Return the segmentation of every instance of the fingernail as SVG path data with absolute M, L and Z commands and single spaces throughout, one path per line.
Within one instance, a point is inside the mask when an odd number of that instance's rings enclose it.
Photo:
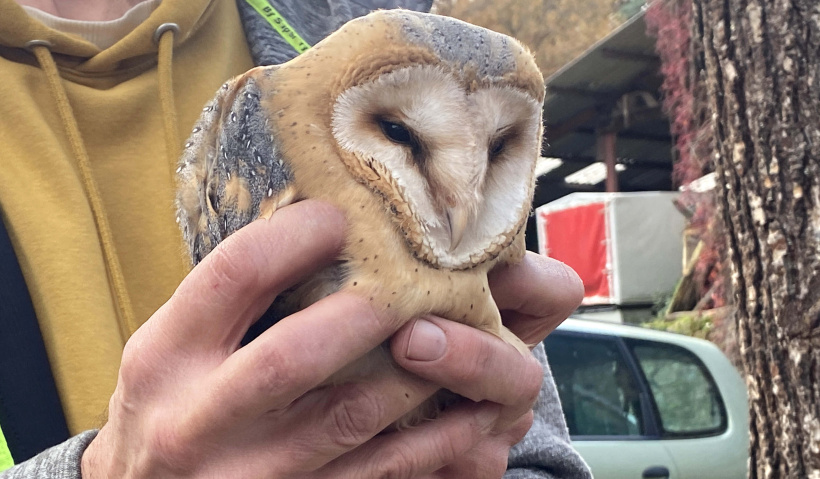
M 420 319 L 415 322 L 412 330 L 408 344 L 406 355 L 407 359 L 418 361 L 432 361 L 440 358 L 444 355 L 446 348 L 446 337 L 442 329 L 430 321 Z

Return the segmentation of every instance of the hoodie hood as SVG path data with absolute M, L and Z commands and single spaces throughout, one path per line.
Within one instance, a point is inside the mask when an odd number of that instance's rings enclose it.
M 49 49 L 60 67 L 79 75 L 99 75 L 131 68 L 143 63 L 156 61 L 158 46 L 154 39 L 154 34 L 162 24 L 171 23 L 178 25 L 180 31 L 175 37 L 174 43 L 177 47 L 190 39 L 205 22 L 213 9 L 213 0 L 188 0 L 184 1 L 166 0 L 160 3 L 148 18 L 119 41 L 107 49 L 101 49 L 82 38 L 52 29 L 32 17 L 18 4 L 13 0 L 0 0 L 0 50 L 0 55 L 5 55 L 4 50 L 25 48 L 33 41 L 44 41 L 50 45 Z M 8 55 L 15 55 L 12 50 Z

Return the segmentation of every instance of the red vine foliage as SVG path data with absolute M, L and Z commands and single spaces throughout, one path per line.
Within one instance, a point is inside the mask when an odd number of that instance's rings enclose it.
M 677 183 L 686 184 L 703 175 L 703 167 L 699 158 L 692 154 L 691 148 L 698 129 L 695 124 L 693 112 L 694 95 L 690 74 L 690 27 L 692 20 L 691 0 L 680 0 L 676 1 L 658 1 L 651 4 L 645 16 L 648 32 L 656 38 L 656 49 L 661 58 L 661 72 L 664 78 L 662 88 L 664 95 L 664 107 L 670 120 L 671 132 L 676 142 L 678 160 L 675 165 L 674 176 Z
M 713 170 L 712 160 L 711 121 L 707 111 L 705 82 L 702 75 L 703 55 L 693 16 L 692 0 L 658 0 L 650 4 L 645 16 L 648 33 L 656 37 L 656 49 L 661 59 L 661 70 L 664 80 L 661 88 L 664 95 L 663 105 L 670 122 L 671 133 L 675 139 L 677 158 L 673 172 L 673 179 L 677 184 L 685 186 Z M 700 287 L 704 308 L 714 308 L 726 305 L 724 254 L 725 249 L 721 226 L 718 222 L 712 194 L 684 190 L 679 201 L 692 213 L 688 227 L 705 243 L 695 270 L 696 280 Z

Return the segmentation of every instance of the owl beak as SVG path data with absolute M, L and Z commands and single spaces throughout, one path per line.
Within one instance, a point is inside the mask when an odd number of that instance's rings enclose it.
M 468 215 L 466 209 L 457 205 L 456 207 L 448 208 L 447 213 L 447 217 L 449 225 L 451 241 L 449 251 L 450 252 L 454 251 L 458 246 L 463 238 L 463 236 L 467 226 Z

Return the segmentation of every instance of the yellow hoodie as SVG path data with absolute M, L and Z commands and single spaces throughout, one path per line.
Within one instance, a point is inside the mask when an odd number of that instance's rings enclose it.
M 188 270 L 173 210 L 173 161 L 204 104 L 225 80 L 253 67 L 234 0 L 163 0 L 146 21 L 121 40 L 103 51 L 83 39 L 52 30 L 30 17 L 14 0 L 0 0 L 0 207 L 30 291 L 71 433 L 99 426 L 116 382 L 124 342 L 172 293 Z M 162 49 L 151 38 L 161 23 L 178 23 L 179 30 L 162 39 Z M 48 41 L 49 48 L 25 48 L 31 40 Z M 59 72 L 49 84 L 49 64 L 53 58 Z M 63 90 L 71 108 L 59 107 Z M 80 138 L 71 139 L 74 118 Z M 83 148 L 87 153 L 87 167 L 83 167 Z

